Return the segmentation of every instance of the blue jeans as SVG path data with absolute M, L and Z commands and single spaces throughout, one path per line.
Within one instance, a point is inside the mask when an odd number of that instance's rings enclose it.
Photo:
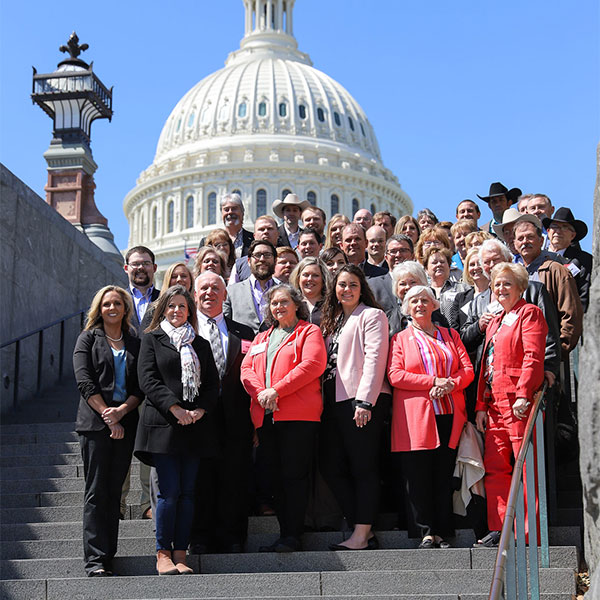
M 153 457 L 159 484 L 155 518 L 156 526 L 156 550 L 187 550 L 194 516 L 195 495 L 195 486 L 200 464 L 200 457 L 180 454 L 175 455 L 165 454 L 154 454 Z

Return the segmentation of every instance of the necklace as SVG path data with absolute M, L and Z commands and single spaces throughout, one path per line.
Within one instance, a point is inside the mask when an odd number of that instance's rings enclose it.
M 433 331 L 431 332 L 424 329 L 416 324 L 413 319 L 412 324 L 412 326 L 417 329 L 421 331 L 427 335 L 431 337 L 436 337 L 437 329 L 434 325 L 433 327 Z
M 121 334 L 119 338 L 114 338 L 110 337 L 105 331 L 105 335 L 108 340 L 115 342 L 120 342 L 123 338 L 123 334 L 121 331 Z

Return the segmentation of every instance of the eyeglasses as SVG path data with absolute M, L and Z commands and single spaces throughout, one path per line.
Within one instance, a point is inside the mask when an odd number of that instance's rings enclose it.
M 274 257 L 273 253 L 269 252 L 256 252 L 251 255 L 251 258 L 259 259 L 272 258 Z
M 221 242 L 219 243 L 212 244 L 213 247 L 219 250 L 229 249 L 229 244 L 226 242 Z
M 391 256 L 397 256 L 403 254 L 408 254 L 412 251 L 408 248 L 399 248 L 397 249 L 389 249 L 387 250 L 387 254 Z
M 151 261 L 147 260 L 145 261 L 129 263 L 127 265 L 135 269 L 151 267 L 154 263 Z

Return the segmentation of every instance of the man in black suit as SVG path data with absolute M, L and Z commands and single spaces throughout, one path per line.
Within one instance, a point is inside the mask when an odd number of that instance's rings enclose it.
M 276 199 L 273 204 L 272 209 L 275 215 L 283 219 L 283 223 L 279 227 L 279 239 L 276 246 L 287 246 L 291 247 L 295 250 L 298 245 L 299 239 L 299 235 L 302 230 L 299 226 L 299 222 L 303 210 L 310 206 L 309 200 L 301 200 L 295 193 L 290 193 L 285 196 L 283 200 Z
M 148 248 L 144 246 L 137 246 L 128 250 L 125 257 L 125 262 L 124 269 L 127 274 L 129 281 L 129 285 L 128 289 L 133 299 L 135 310 L 132 317 L 132 322 L 139 336 L 141 335 L 141 323 L 149 304 L 158 298 L 160 291 L 154 287 L 154 276 L 157 269 L 154 253 Z
M 357 266 L 362 270 L 367 278 L 375 277 L 386 274 L 386 270 L 370 263 L 366 259 L 366 250 L 367 246 L 366 233 L 362 226 L 356 223 L 350 223 L 343 228 L 342 235 L 342 240 L 341 247 L 348 259 L 348 262 Z
M 200 335 L 210 342 L 220 378 L 220 390 L 217 407 L 213 414 L 218 427 L 221 450 L 219 458 L 209 460 L 204 463 L 196 494 L 196 514 L 192 534 L 191 552 L 195 553 L 216 552 L 241 552 L 247 536 L 248 516 L 248 475 L 251 471 L 252 436 L 253 430 L 249 414 L 250 398 L 240 382 L 240 365 L 254 337 L 254 332 L 248 327 L 223 316 L 223 303 L 227 295 L 225 283 L 221 276 L 206 271 L 195 280 L 195 297 L 198 310 L 198 327 Z
M 148 306 L 158 298 L 160 290 L 154 287 L 154 276 L 157 269 L 154 253 L 148 248 L 144 246 L 137 246 L 129 249 L 126 254 L 124 268 L 129 280 L 128 290 L 132 297 L 135 309 L 132 316 L 132 324 L 135 328 L 140 339 L 143 333 L 141 325 Z M 141 486 L 140 503 L 140 508 L 143 519 L 152 519 L 150 492 L 150 466 L 140 462 L 140 482 Z M 121 512 L 123 516 L 126 509 L 126 500 L 130 487 L 130 474 L 128 474 L 123 487 L 121 503 Z

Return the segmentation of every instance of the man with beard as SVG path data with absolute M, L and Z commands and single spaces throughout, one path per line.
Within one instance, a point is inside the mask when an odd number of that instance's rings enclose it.
M 536 219 L 537 223 L 526 220 L 519 220 L 514 227 L 515 247 L 521 258 L 529 274 L 530 280 L 541 282 L 545 286 L 558 314 L 560 331 L 560 340 L 562 352 L 562 358 L 566 359 L 578 342 L 582 331 L 583 309 L 574 278 L 567 268 L 554 259 L 550 253 L 542 249 L 544 241 L 540 222 L 534 215 L 526 215 L 531 219 Z
M 264 318 L 265 293 L 276 283 L 273 278 L 276 256 L 276 248 L 269 240 L 254 240 L 248 251 L 248 261 L 251 274 L 249 278 L 244 281 L 228 286 L 228 296 L 224 303 L 223 310 L 224 315 L 251 328 L 255 334 L 261 329 Z
M 195 290 L 199 334 L 210 342 L 220 378 L 220 391 L 216 409 L 210 414 L 218 429 L 221 449 L 220 457 L 205 460 L 202 476 L 198 478 L 196 490 L 195 516 L 190 543 L 191 553 L 198 554 L 209 552 L 237 553 L 242 551 L 247 536 L 249 475 L 251 466 L 252 440 L 253 430 L 249 412 L 250 400 L 240 381 L 240 365 L 254 337 L 252 329 L 223 316 L 223 304 L 227 295 L 225 283 L 221 277 L 208 271 L 196 277 Z
M 240 195 L 236 193 L 232 193 L 222 197 L 221 202 L 221 216 L 224 228 L 228 233 L 232 241 L 235 251 L 236 257 L 246 256 L 250 245 L 253 240 L 253 234 L 242 227 L 244 216 L 244 206 Z M 205 246 L 205 237 L 200 242 L 199 247 Z
M 276 246 L 279 234 L 277 224 L 273 216 L 265 215 L 257 218 L 255 222 L 254 235 L 254 240 L 267 240 Z M 246 279 L 251 275 L 248 261 L 246 257 L 242 256 L 236 260 L 229 279 L 229 284 L 237 283 Z
M 478 195 L 479 198 L 487 203 L 493 215 L 492 219 L 481 227 L 481 230 L 485 231 L 495 236 L 493 225 L 501 223 L 503 214 L 510 206 L 516 202 L 521 194 L 521 190 L 518 188 L 509 189 L 498 181 L 490 185 L 489 193 L 486 197 Z
M 128 250 L 125 257 L 124 269 L 127 274 L 129 281 L 128 289 L 132 297 L 135 309 L 132 316 L 132 324 L 135 328 L 139 337 L 142 337 L 141 324 L 149 304 L 158 298 L 160 291 L 154 287 L 154 276 L 157 269 L 154 253 L 148 248 L 144 246 L 137 246 Z M 150 466 L 140 462 L 140 472 L 139 476 L 141 485 L 140 508 L 143 519 L 152 519 L 152 512 L 150 498 Z M 129 472 L 123 486 L 121 502 L 121 515 L 125 514 L 126 500 L 130 487 L 130 474 Z
M 144 246 L 137 246 L 128 250 L 125 257 L 125 262 L 124 269 L 127 274 L 129 281 L 129 291 L 134 302 L 135 310 L 132 316 L 132 323 L 135 328 L 139 336 L 141 336 L 141 323 L 148 307 L 150 303 L 156 300 L 159 295 L 159 290 L 154 287 L 154 275 L 157 269 L 155 262 L 155 255 L 151 250 Z

